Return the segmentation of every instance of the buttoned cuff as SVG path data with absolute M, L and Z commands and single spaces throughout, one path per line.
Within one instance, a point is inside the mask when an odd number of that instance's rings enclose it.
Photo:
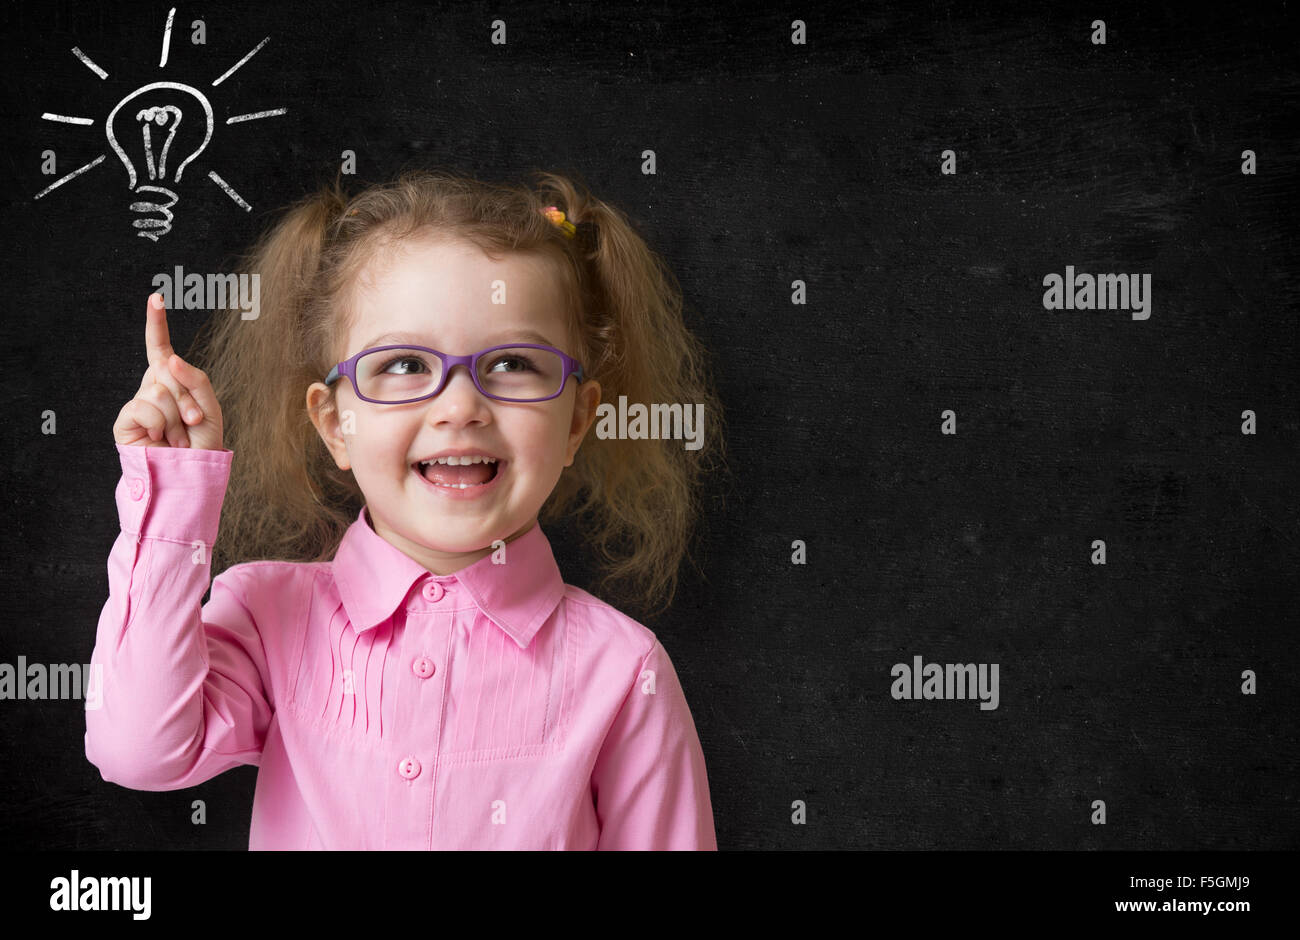
M 123 472 L 115 494 L 122 532 L 141 538 L 156 538 L 184 542 L 200 541 L 209 546 L 215 543 L 233 455 L 233 450 L 223 449 L 218 451 L 189 448 L 155 447 L 116 444 Z

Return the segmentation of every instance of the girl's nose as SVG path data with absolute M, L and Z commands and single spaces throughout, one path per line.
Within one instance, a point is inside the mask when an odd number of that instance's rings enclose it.
M 473 419 L 483 420 L 490 413 L 487 398 L 479 392 L 467 367 L 461 363 L 452 368 L 441 392 L 430 401 L 430 420 L 436 422 L 449 421 L 458 423 Z

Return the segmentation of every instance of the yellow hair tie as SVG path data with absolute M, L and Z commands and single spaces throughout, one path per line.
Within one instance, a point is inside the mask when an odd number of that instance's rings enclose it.
M 564 231 L 567 237 L 572 238 L 576 233 L 576 228 L 573 223 L 566 220 L 565 213 L 554 206 L 549 206 L 542 210 L 549 220 L 563 231 Z

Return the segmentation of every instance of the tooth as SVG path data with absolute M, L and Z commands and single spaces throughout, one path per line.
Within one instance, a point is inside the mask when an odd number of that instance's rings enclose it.
M 497 458 L 482 455 L 464 456 L 456 456 L 452 456 L 419 461 L 421 466 L 436 464 L 455 466 L 479 464 L 494 464 L 498 462 Z

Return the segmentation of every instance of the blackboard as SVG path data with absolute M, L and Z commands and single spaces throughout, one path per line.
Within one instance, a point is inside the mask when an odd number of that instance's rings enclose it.
M 155 79 L 168 4 L 20 3 L 3 5 L 6 219 L 0 245 L 7 281 L 3 381 L 10 439 L 5 477 L 9 545 L 0 573 L 9 612 L 0 662 L 85 663 L 107 590 L 105 559 L 118 529 L 112 493 L 120 472 L 109 429 L 143 373 L 143 304 L 158 271 L 226 269 L 283 207 L 338 171 L 342 150 L 358 154 L 357 179 L 381 181 L 419 158 L 502 180 L 542 167 L 572 172 L 628 213 L 681 280 L 687 321 L 711 351 L 725 413 L 731 475 L 711 483 L 696 558 L 670 611 L 650 621 L 680 673 L 707 761 L 720 849 L 1296 849 L 1296 713 L 1297 321 L 1294 8 L 1117 4 L 1007 7 L 949 3 L 781 7 L 442 3 L 178 4 L 167 72 L 210 80 L 270 40 L 212 93 L 221 117 L 284 108 L 283 113 L 219 128 L 193 167 L 166 238 L 139 238 L 131 227 L 126 174 L 104 145 L 102 118 L 130 88 Z M 103 782 L 84 754 L 81 703 L 0 701 L 2 841 L 27 848 L 245 849 L 256 768 L 240 767 L 187 792 L 134 792 Z M 898 699 L 895 666 L 998 664 L 997 708 L 969 699 Z M 1132 275 L 1148 309 L 1049 307 L 1047 277 Z M 583 587 L 593 570 L 572 532 L 550 532 L 566 581 Z M 174 347 L 186 350 L 205 314 L 186 310 L 170 317 Z M 37 195 L 104 152 L 104 163 Z M 191 824 L 192 800 L 206 802 L 207 825 Z M 95 116 L 91 129 L 42 116 Z M 490 41 L 499 17 L 508 42 Z

